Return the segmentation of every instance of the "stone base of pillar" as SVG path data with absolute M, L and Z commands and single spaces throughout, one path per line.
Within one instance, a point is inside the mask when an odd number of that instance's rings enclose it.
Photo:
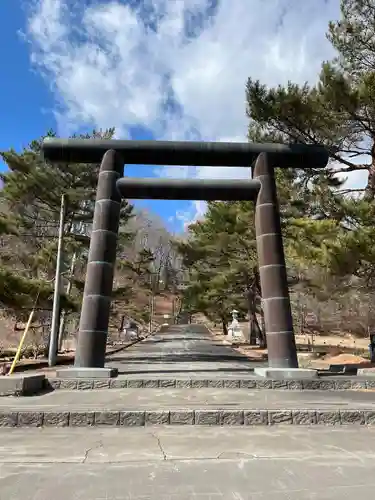
M 367 368 L 358 368 L 356 373 L 357 373 L 358 376 L 366 376 L 375 377 L 375 367 L 371 367 Z
M 268 378 L 275 380 L 293 379 L 297 380 L 304 379 L 310 379 L 317 378 L 318 374 L 317 370 L 312 369 L 296 368 L 254 368 L 254 374 L 261 377 Z
M 118 370 L 115 368 L 103 367 L 105 368 L 77 367 L 71 367 L 67 368 L 63 368 L 56 370 L 56 378 L 73 379 L 98 379 L 113 378 L 118 376 Z

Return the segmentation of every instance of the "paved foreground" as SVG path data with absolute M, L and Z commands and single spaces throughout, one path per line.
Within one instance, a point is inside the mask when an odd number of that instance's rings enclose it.
M 0 398 L 0 498 L 20 500 L 210 500 L 251 500 L 342 500 L 355 498 L 369 500 L 374 497 L 375 427 L 360 424 L 375 424 L 375 406 L 374 391 L 255 390 L 249 386 L 243 387 L 237 380 L 249 382 L 254 364 L 229 347 L 216 343 L 203 327 L 193 325 L 186 327 L 174 327 L 107 360 L 134 384 L 117 390 L 104 381 L 102 390 L 57 390 L 38 396 Z M 162 382 L 178 377 L 181 384 L 136 387 L 137 379 Z M 185 381 L 197 377 L 207 379 L 206 387 L 184 386 Z M 230 379 L 230 384 L 211 387 L 221 379 Z M 354 424 L 342 427 L 335 424 Z
M 0 432 L 0 498 L 20 500 L 147 500 L 263 499 L 268 500 L 341 500 L 354 498 L 369 500 L 374 498 L 375 429 L 363 428 L 332 429 L 320 428 L 183 428 L 161 427 L 150 429 L 76 429 L 68 431 L 64 429 L 15 429 Z

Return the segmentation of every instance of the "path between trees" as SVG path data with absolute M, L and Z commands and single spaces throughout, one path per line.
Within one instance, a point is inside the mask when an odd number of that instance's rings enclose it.
M 250 373 L 255 366 L 265 366 L 264 362 L 253 363 L 245 356 L 237 352 L 231 347 L 214 338 L 205 326 L 192 324 L 192 325 L 172 325 L 165 331 L 157 333 L 141 342 L 121 352 L 108 357 L 108 366 L 117 368 L 120 375 L 135 376 L 143 376 L 147 375 L 158 376 L 215 376 L 245 375 Z

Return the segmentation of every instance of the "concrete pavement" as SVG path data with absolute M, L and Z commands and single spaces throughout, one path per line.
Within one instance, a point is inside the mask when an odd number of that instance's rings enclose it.
M 63 411 L 76 410 L 147 410 L 188 408 L 209 409 L 262 409 L 326 408 L 359 409 L 363 408 L 375 410 L 375 393 L 370 391 L 269 391 L 241 389 L 218 389 L 212 388 L 190 389 L 145 389 L 124 389 L 77 391 L 68 391 L 60 390 L 40 395 L 20 398 L 12 396 L 0 399 L 0 410 L 9 409 L 19 410 L 52 411 L 57 409 Z
M 109 363 L 135 384 L 138 378 L 166 381 L 173 377 L 183 383 L 188 379 L 190 388 L 174 386 L 109 389 L 110 385 L 102 381 L 108 390 L 58 390 L 37 396 L 0 398 L 0 497 L 21 500 L 186 500 L 248 500 L 344 500 L 356 496 L 362 500 L 370 500 L 374 497 L 375 426 L 358 424 L 375 424 L 375 399 L 372 391 L 291 391 L 254 390 L 251 385 L 244 387 L 236 381 L 250 381 L 253 364 L 227 346 L 216 343 L 204 328 L 188 327 L 174 328 L 109 359 Z M 217 382 L 223 377 L 233 385 L 214 387 L 195 387 L 191 381 L 199 382 L 196 377 Z M 305 426 L 271 425 L 270 424 L 305 424 Z M 343 427 L 335 424 L 356 424 Z
M 365 500 L 372 500 L 374 492 L 375 429 L 363 428 L 330 429 L 324 428 L 200 428 L 195 427 L 183 428 L 160 427 L 151 429 L 31 429 L 14 429 L 0 432 L 0 497 L 21 500 L 64 500 L 68 499 L 83 500 L 157 500 L 224 499 L 305 500 L 309 499 L 340 500 L 356 497 Z
M 99 380 L 103 389 L 94 389 L 84 378 L 80 381 L 88 390 L 72 390 L 62 389 L 27 397 L 16 397 L 12 396 L 0 398 L 0 427 L 51 426 L 106 426 L 185 425 L 247 425 L 292 424 L 302 425 L 321 424 L 352 424 L 375 425 L 375 400 L 373 390 L 344 391 L 314 390 L 295 390 L 279 391 L 252 389 L 251 384 L 255 378 L 251 376 L 252 362 L 226 345 L 216 342 L 205 327 L 197 325 L 175 326 L 109 359 L 109 364 L 117 367 L 124 378 L 132 374 L 139 377 L 141 372 L 151 375 L 150 381 L 166 382 L 164 386 L 158 385 L 150 387 L 146 385 L 110 389 L 109 379 Z M 177 377 L 170 387 L 167 376 L 172 370 L 178 374 L 180 382 L 189 381 L 188 386 L 177 386 Z M 192 373 L 207 377 L 207 387 L 197 387 L 189 382 L 201 382 L 198 378 L 191 378 Z M 222 382 L 223 372 L 228 383 L 213 387 L 216 382 Z M 78 381 L 71 380 L 67 381 L 77 387 Z M 136 377 L 127 381 L 137 382 Z M 121 383 L 121 378 L 113 381 Z
M 205 326 L 201 325 L 171 325 L 167 332 L 158 333 L 123 351 L 107 358 L 107 366 L 117 368 L 120 375 L 144 377 L 144 375 L 161 376 L 198 376 L 206 377 L 210 375 L 218 376 L 241 375 L 251 374 L 255 366 L 266 366 L 266 363 L 261 361 L 254 363 L 227 345 L 225 345 L 214 339 Z

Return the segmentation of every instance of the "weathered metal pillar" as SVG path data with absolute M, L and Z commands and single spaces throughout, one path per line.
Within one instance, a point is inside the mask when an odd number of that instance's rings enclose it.
M 276 187 L 274 172 L 274 166 L 277 155 L 262 153 L 257 158 L 253 172 L 253 178 L 261 181 L 261 188 L 256 202 L 255 223 L 257 247 L 264 316 L 267 338 L 269 368 L 297 368 L 298 364 L 287 278 Z
M 121 203 L 121 196 L 115 183 L 123 174 L 124 166 L 123 157 L 113 150 L 109 150 L 105 153 L 100 167 L 89 252 L 80 321 L 75 362 L 75 368 L 104 368 L 113 281 Z

